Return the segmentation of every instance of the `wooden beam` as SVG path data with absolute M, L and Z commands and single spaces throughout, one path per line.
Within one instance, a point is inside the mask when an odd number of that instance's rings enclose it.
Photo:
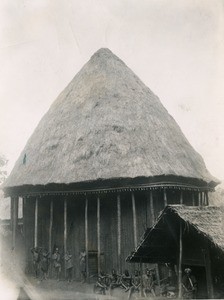
M 167 205 L 167 195 L 165 187 L 163 190 L 164 202 L 164 207 L 168 206 Z
M 181 189 L 180 194 L 180 204 L 183 205 L 183 191 Z
M 67 252 L 67 200 L 65 197 L 64 202 L 64 262 L 65 260 L 65 255 Z M 65 279 L 66 277 L 66 267 L 65 269 Z
M 101 269 L 101 253 L 100 236 L 101 232 L 100 231 L 100 199 L 98 195 L 97 200 L 97 250 L 98 266 L 98 274 L 100 273 Z
M 119 193 L 117 196 L 117 240 L 118 250 L 117 248 L 118 252 L 118 270 L 120 275 L 121 273 L 121 201 Z
M 178 270 L 178 298 L 181 299 L 182 297 L 182 264 L 183 252 L 182 235 L 182 224 L 180 220 L 179 227 L 179 253 Z
M 35 222 L 34 227 L 34 247 L 37 247 L 38 243 L 38 198 L 36 198 L 35 201 L 35 217 L 34 224 Z
M 89 257 L 88 253 L 89 251 L 88 246 L 89 248 L 88 244 L 89 240 L 88 242 L 88 199 L 86 196 L 85 203 L 85 244 L 86 260 L 86 273 L 87 283 L 89 280 Z
M 137 223 L 136 210 L 135 199 L 133 191 L 131 195 L 132 197 L 132 203 L 133 219 L 133 225 L 134 241 L 134 246 L 137 247 Z

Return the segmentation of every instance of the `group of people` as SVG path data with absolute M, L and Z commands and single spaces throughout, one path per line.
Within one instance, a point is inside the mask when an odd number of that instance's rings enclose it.
M 59 281 L 61 276 L 62 265 L 62 261 L 64 261 L 64 265 L 66 272 L 66 278 L 68 282 L 71 282 L 72 280 L 73 265 L 72 256 L 70 252 L 68 251 L 62 256 L 59 251 L 59 250 L 56 246 L 55 248 L 52 255 L 49 251 L 43 248 L 39 247 L 35 247 L 31 249 L 31 250 L 33 257 L 33 265 L 35 276 L 36 278 L 40 276 L 40 280 L 47 280 L 49 272 L 49 267 L 52 266 L 52 270 L 57 280 Z M 86 256 L 85 251 L 84 251 L 80 253 L 80 270 L 82 278 L 82 281 L 85 282 L 86 278 Z
M 175 272 L 169 272 L 169 275 L 165 279 L 158 281 L 156 277 L 154 269 L 146 269 L 145 273 L 141 275 L 139 270 L 135 270 L 133 275 L 129 274 L 129 270 L 125 270 L 123 274 L 121 275 L 118 274 L 114 268 L 109 276 L 102 271 L 99 273 L 97 281 L 94 286 L 94 292 L 97 293 L 104 294 L 105 296 L 107 290 L 111 296 L 114 288 L 120 288 L 129 293 L 127 299 L 130 299 L 133 293 L 138 293 L 145 297 L 151 296 L 152 297 L 156 297 L 156 295 L 162 296 L 168 298 L 176 298 L 178 290 L 177 289 L 177 277 L 175 276 Z M 197 281 L 190 268 L 186 268 L 184 271 L 184 274 L 182 278 L 182 295 L 184 299 L 195 299 L 197 291 Z
M 94 286 L 94 292 L 97 293 L 106 294 L 106 290 L 108 290 L 110 295 L 112 295 L 112 291 L 116 288 L 120 288 L 127 292 L 128 292 L 128 298 L 129 300 L 134 292 L 140 293 L 141 289 L 145 298 L 149 295 L 155 296 L 155 287 L 156 281 L 155 274 L 153 269 L 147 269 L 144 275 L 142 277 L 139 270 L 135 270 L 132 276 L 127 269 L 122 275 L 118 274 L 114 268 L 109 276 L 102 271 L 99 273 L 97 281 Z

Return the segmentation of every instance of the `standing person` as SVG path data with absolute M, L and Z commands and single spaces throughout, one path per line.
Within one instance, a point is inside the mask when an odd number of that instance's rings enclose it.
M 41 281 L 43 280 L 47 280 L 47 276 L 49 264 L 49 253 L 45 248 L 40 254 L 40 266 L 42 273 Z
M 56 278 L 59 282 L 60 279 L 61 269 L 61 256 L 59 252 L 59 250 L 57 247 L 54 252 L 52 257 L 54 270 L 56 274 Z
M 31 249 L 31 252 L 33 256 L 33 266 L 36 279 L 37 278 L 38 278 L 40 259 L 40 249 L 37 247 L 35 247 Z
M 192 273 L 192 270 L 190 268 L 186 268 L 184 271 L 185 274 L 184 275 L 182 279 L 183 293 L 183 298 L 188 299 L 194 299 L 196 298 L 197 288 L 197 282 L 195 277 Z
M 155 293 L 155 282 L 153 276 L 152 270 L 147 269 L 146 272 L 147 273 L 143 275 L 143 293 L 146 298 L 147 296 L 147 294 L 150 293 L 155 297 L 156 296 Z
M 130 290 L 129 291 L 128 299 L 132 299 L 131 298 L 132 293 L 137 292 L 139 293 L 140 292 L 141 278 L 138 270 L 135 270 L 134 275 L 134 277 L 132 277 Z
M 82 283 L 85 283 L 86 281 L 86 253 L 85 251 L 81 251 L 80 253 L 79 260 L 80 266 L 80 270 L 82 281 Z
M 65 261 L 65 264 L 66 274 L 68 282 L 71 282 L 72 280 L 72 269 L 73 271 L 72 255 L 68 252 L 70 251 L 67 251 L 64 257 Z

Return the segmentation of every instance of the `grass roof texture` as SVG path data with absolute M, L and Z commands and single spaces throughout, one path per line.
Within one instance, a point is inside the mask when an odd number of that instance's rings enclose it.
M 183 134 L 180 128 L 161 103 L 158 97 L 116 56 L 109 49 L 99 49 L 58 97 L 44 116 L 27 143 L 4 186 L 9 187 L 28 185 L 45 185 L 51 183 L 71 183 L 89 181 L 101 179 L 151 177 L 159 175 L 174 175 L 201 179 L 208 183 L 216 180 L 209 173 L 202 158 L 192 147 Z

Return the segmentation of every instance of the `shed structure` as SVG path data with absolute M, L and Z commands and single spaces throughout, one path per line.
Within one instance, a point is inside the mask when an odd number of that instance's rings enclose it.
M 224 294 L 223 285 L 222 287 L 224 268 L 224 213 L 223 208 L 209 206 L 197 207 L 178 205 L 172 205 L 166 207 L 162 212 L 153 226 L 146 230 L 138 246 L 127 258 L 128 262 L 165 264 L 166 263 L 177 266 L 179 287 L 179 293 L 180 299 L 182 292 L 182 272 L 184 268 L 189 267 L 193 270 L 198 282 L 198 298 L 213 298 Z
M 17 221 L 18 197 L 23 198 L 23 216 L 28 270 L 31 265 L 30 248 L 34 246 L 47 247 L 51 253 L 56 245 L 62 253 L 68 249 L 72 252 L 75 266 L 79 264 L 79 253 L 85 249 L 87 255 L 87 275 L 98 272 L 102 269 L 108 272 L 113 268 L 122 271 L 126 266 L 125 258 L 133 247 L 137 246 L 138 240 L 145 228 L 152 225 L 159 212 L 168 204 L 181 203 L 198 206 L 208 205 L 208 192 L 212 191 L 218 182 L 208 171 L 201 156 L 194 150 L 175 121 L 163 106 L 157 96 L 116 56 L 108 49 L 100 49 L 90 59 L 57 98 L 40 122 L 24 148 L 4 186 L 5 196 L 11 197 L 13 241 L 14 244 Z M 75 269 L 75 277 L 79 276 L 77 267 Z

